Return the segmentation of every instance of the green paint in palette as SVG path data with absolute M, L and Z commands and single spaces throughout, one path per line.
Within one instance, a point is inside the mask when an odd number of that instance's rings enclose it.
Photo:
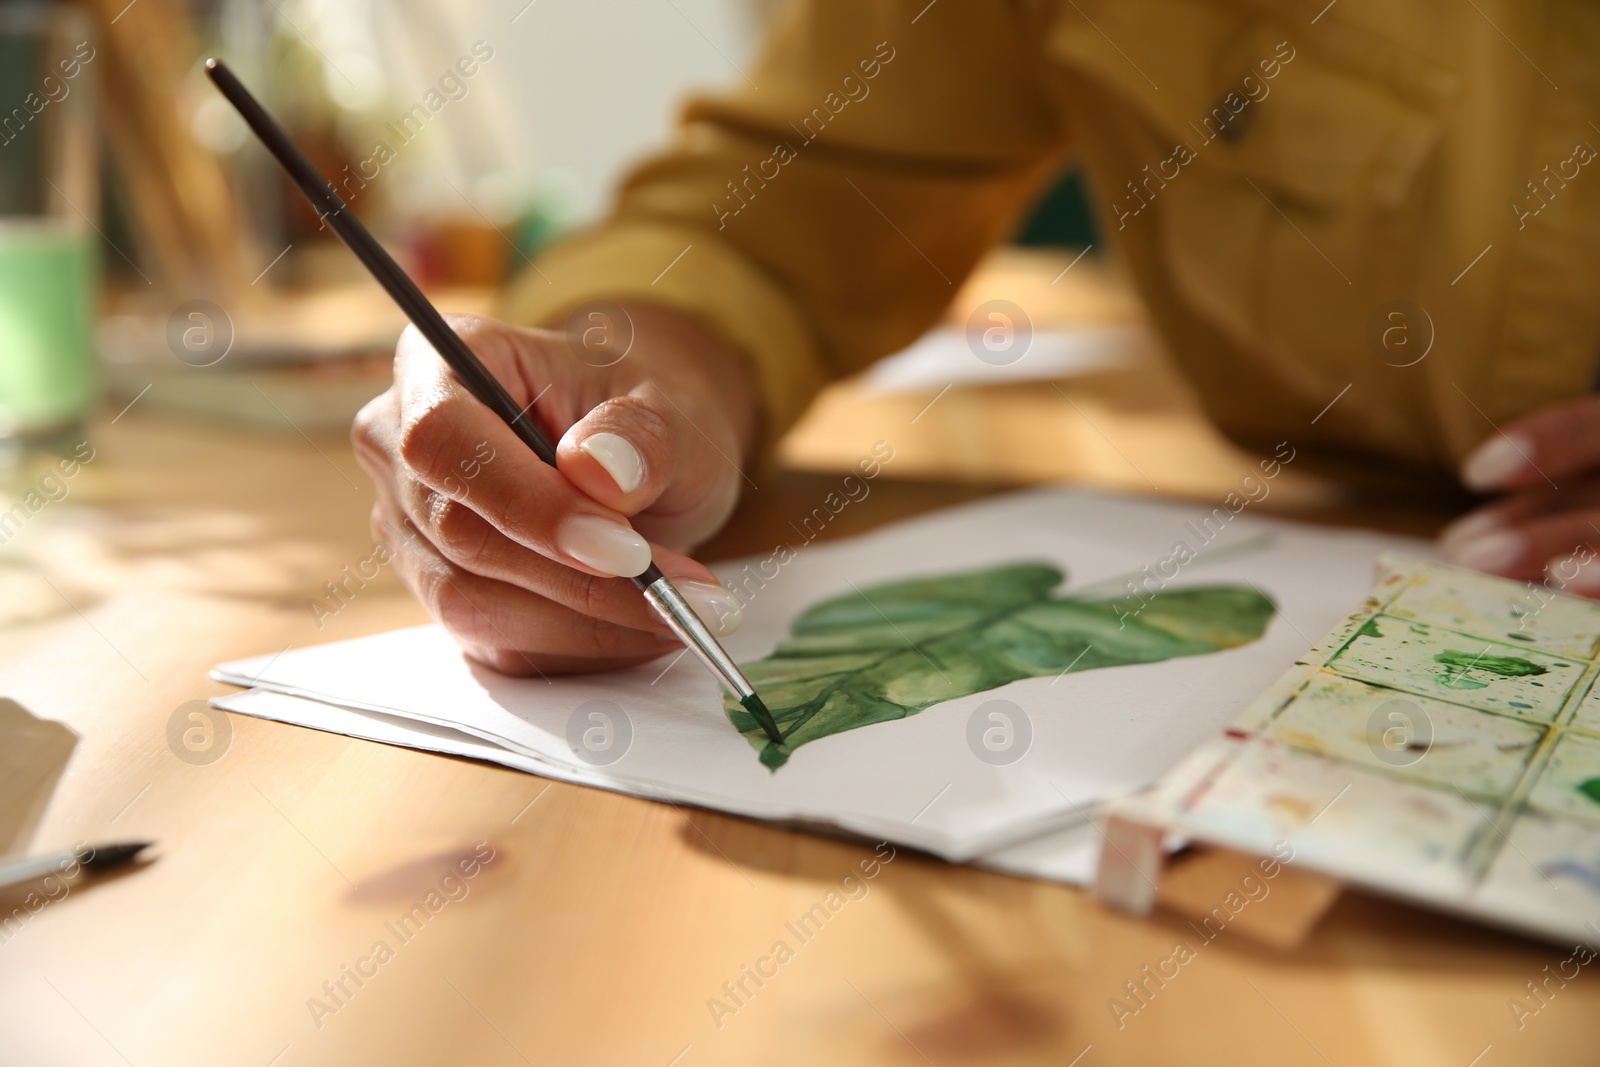
M 1548 672 L 1548 668 L 1518 656 L 1497 656 L 1453 650 L 1447 650 L 1434 655 L 1433 660 L 1447 668 L 1435 679 L 1438 684 L 1452 688 L 1469 689 L 1484 689 L 1489 683 L 1468 677 L 1468 671 L 1482 671 L 1504 678 L 1538 676 Z

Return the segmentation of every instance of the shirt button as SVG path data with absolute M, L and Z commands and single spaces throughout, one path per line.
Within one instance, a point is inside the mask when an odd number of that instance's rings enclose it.
M 1217 138 L 1229 144 L 1236 144 L 1243 138 L 1253 123 L 1255 112 L 1255 102 L 1248 102 L 1239 113 L 1230 115 L 1229 121 L 1218 129 Z M 1223 101 L 1219 100 L 1212 110 L 1213 116 L 1219 110 L 1224 114 L 1229 114 L 1229 110 Z

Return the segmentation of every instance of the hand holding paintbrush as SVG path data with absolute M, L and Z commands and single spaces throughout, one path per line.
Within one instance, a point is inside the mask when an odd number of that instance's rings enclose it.
M 670 649 L 666 634 L 676 636 L 728 687 L 775 742 L 783 739 L 766 708 L 709 628 L 664 572 L 671 566 L 717 628 L 727 632 L 737 621 L 737 604 L 698 563 L 646 542 L 625 516 L 634 515 L 684 546 L 721 524 L 737 496 L 738 461 L 755 433 L 753 391 L 739 358 L 691 323 L 666 311 L 615 312 L 639 332 L 620 358 L 583 359 L 585 326 L 573 338 L 478 320 L 458 321 L 454 331 L 226 67 L 210 59 L 207 72 L 324 219 L 413 321 L 397 350 L 395 386 L 365 410 L 356 430 L 358 453 L 379 484 L 375 531 L 392 549 L 413 588 L 473 655 L 498 668 L 525 671 L 594 669 L 650 659 Z M 623 588 L 609 577 L 628 577 L 644 597 Z M 550 444 L 545 428 L 561 432 L 560 446 Z M 633 346 L 643 343 L 640 358 L 629 361 Z M 593 324 L 616 331 L 620 322 Z

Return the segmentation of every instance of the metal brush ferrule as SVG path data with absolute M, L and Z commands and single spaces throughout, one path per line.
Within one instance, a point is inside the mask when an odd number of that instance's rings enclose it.
M 663 577 L 643 588 L 644 595 L 678 637 L 725 685 L 741 701 L 755 693 L 753 688 L 710 630 L 667 579 Z

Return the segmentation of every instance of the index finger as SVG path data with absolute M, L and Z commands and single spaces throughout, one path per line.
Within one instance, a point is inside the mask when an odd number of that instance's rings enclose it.
M 1506 424 L 1468 456 L 1461 466 L 1461 478 L 1466 487 L 1480 491 L 1508 490 L 1546 484 L 1556 487 L 1560 480 L 1600 467 L 1600 397 L 1589 396 L 1540 410 Z
M 418 331 L 408 327 L 396 348 L 396 382 L 399 399 L 398 455 L 419 480 L 437 492 L 462 501 L 511 539 L 548 558 L 592 575 L 630 577 L 642 573 L 651 563 L 651 548 L 620 513 L 608 509 L 574 487 L 559 471 L 541 461 L 506 424 L 469 393 Z M 528 403 L 526 379 L 494 366 L 504 358 L 485 361 L 517 400 Z M 482 342 L 477 329 L 463 332 L 469 343 Z

